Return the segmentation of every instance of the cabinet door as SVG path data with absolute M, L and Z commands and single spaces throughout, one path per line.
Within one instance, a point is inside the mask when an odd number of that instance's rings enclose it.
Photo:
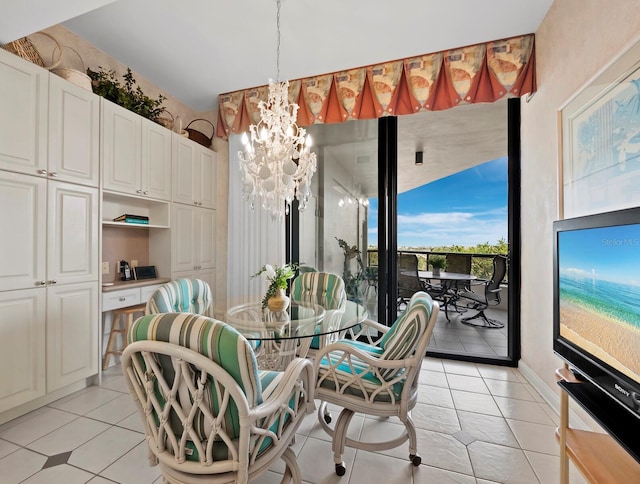
M 0 171 L 0 220 L 4 221 L 0 234 L 0 291 L 31 288 L 46 284 L 46 222 L 47 180 L 39 177 Z
M 46 169 L 46 152 L 47 98 L 48 72 L 36 65 L 0 49 L 0 169 L 11 170 L 34 175 L 40 170 Z
M 94 281 L 98 281 L 98 247 L 99 243 L 98 194 L 98 189 L 59 182 L 49 181 L 48 194 L 48 232 L 47 255 L 47 278 L 50 284 L 63 284 Z
M 198 241 L 197 248 L 197 259 L 196 264 L 199 269 L 206 269 L 215 268 L 216 244 L 216 211 L 202 208 L 198 208 L 195 213 L 197 218 L 194 237 Z
M 46 347 L 47 351 L 47 392 L 51 392 L 97 373 L 99 357 L 98 352 L 99 317 L 98 308 L 98 282 L 47 287 Z
M 142 195 L 169 201 L 171 200 L 171 158 L 172 154 L 171 147 L 172 132 L 154 122 L 142 118 L 142 147 L 141 170 L 141 179 Z
M 0 292 L 0 375 L 0 413 L 39 397 L 45 395 L 45 320 L 46 288 L 40 288 L 12 291 Z
M 141 120 L 140 116 L 101 98 L 103 128 L 102 129 L 103 188 L 131 194 L 139 194 L 141 189 Z
M 55 75 L 51 75 L 49 83 L 49 153 L 48 168 L 49 176 L 55 177 L 59 180 L 73 182 L 96 187 L 99 187 L 99 114 L 100 98 L 91 92 L 75 85 Z
M 216 173 L 217 163 L 216 165 L 217 157 L 216 153 L 204 147 L 199 149 L 198 178 L 197 182 L 200 184 L 200 193 L 201 193 L 199 206 L 209 208 L 215 208 L 216 202 L 216 184 L 217 180 Z
M 173 138 L 173 201 L 176 202 L 191 205 L 197 205 L 200 198 L 200 188 L 201 184 L 199 180 L 200 174 L 197 170 L 198 157 L 197 159 L 198 144 L 174 133 Z M 199 182 L 194 183 L 195 179 Z
M 172 256 L 172 271 L 188 271 L 197 269 L 197 247 L 196 226 L 198 222 L 196 215 L 197 208 L 178 204 L 173 204 L 172 215 L 172 248 L 171 252 Z

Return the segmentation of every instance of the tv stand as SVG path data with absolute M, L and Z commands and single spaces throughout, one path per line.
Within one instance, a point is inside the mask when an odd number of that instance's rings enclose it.
M 640 430 L 640 421 L 605 395 L 591 383 L 578 380 L 566 366 L 555 371 L 558 382 L 562 389 L 560 400 L 560 426 L 556 431 L 556 437 L 560 444 L 561 484 L 569 484 L 569 457 L 576 466 L 589 482 L 629 482 L 630 476 L 640 476 L 640 449 L 637 443 Z M 569 428 L 569 395 L 606 430 L 608 434 Z

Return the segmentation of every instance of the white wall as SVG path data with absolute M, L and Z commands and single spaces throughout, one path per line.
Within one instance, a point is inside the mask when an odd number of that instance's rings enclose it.
M 562 363 L 552 352 L 552 221 L 559 218 L 558 203 L 558 148 L 557 111 L 566 101 L 640 33 L 640 2 L 636 0 L 556 0 L 536 33 L 536 61 L 538 90 L 529 102 L 522 101 L 522 209 L 521 213 L 522 221 L 522 361 L 551 392 L 558 393 L 554 372 Z

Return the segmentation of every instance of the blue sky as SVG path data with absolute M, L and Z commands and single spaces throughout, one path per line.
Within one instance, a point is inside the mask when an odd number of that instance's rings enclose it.
M 507 239 L 507 157 L 485 163 L 398 195 L 398 247 L 426 247 L 456 245 L 471 246 L 481 243 L 495 243 L 501 238 Z M 369 218 L 369 243 L 377 246 L 377 200 L 371 199 Z
M 561 273 L 578 277 L 585 277 L 640 286 L 640 224 L 629 225 L 570 231 L 559 233 L 560 249 L 559 256 Z

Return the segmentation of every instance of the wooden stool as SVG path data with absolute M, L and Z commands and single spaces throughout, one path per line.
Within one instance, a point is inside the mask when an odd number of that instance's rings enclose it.
M 141 305 L 120 308 L 113 311 L 113 321 L 102 363 L 102 369 L 105 370 L 108 368 L 111 355 L 121 355 L 127 344 L 127 333 L 134 320 L 134 315 L 138 313 L 144 315 L 146 304 L 139 304 Z M 114 349 L 116 334 L 122 334 L 123 342 L 122 348 L 118 349 Z

